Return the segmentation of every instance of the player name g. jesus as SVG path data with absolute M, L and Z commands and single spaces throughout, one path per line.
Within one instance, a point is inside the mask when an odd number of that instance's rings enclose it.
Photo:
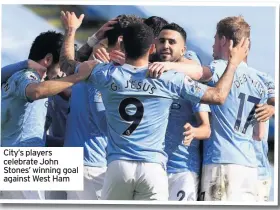
M 144 91 L 150 93 L 148 94 L 153 94 L 156 87 L 151 84 L 147 83 L 148 82 L 143 82 L 143 80 L 127 80 L 126 83 L 122 83 L 126 85 L 124 86 L 121 84 L 117 84 L 114 82 L 112 82 L 110 86 L 112 91 L 119 91 L 125 89 L 130 89 Z

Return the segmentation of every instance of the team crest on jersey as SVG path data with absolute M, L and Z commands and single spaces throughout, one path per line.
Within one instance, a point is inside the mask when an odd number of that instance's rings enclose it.
M 27 77 L 32 80 L 37 80 L 36 76 L 35 76 L 32 74 L 31 74 Z

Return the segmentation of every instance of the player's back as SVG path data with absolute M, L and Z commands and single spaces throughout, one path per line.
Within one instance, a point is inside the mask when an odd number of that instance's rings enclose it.
M 64 146 L 69 147 L 84 147 L 84 164 L 91 166 L 106 166 L 106 155 L 105 151 L 107 144 L 107 136 L 106 138 L 107 128 L 105 114 L 105 109 L 103 105 L 102 100 L 99 93 L 95 88 L 91 87 L 85 82 L 81 82 L 73 86 L 70 101 L 69 113 L 68 113 L 66 126 L 65 141 Z
M 1 92 L 2 96 L 1 107 L 1 146 L 44 146 L 43 136 L 44 134 L 44 127 L 46 112 L 47 112 L 46 103 L 47 99 L 43 99 L 37 100 L 33 102 L 29 102 L 25 94 L 25 88 L 31 83 L 36 82 L 36 83 L 40 82 L 40 78 L 38 74 L 32 70 L 27 69 L 18 72 L 14 74 L 2 85 Z
M 191 88 L 195 92 L 192 80 L 185 81 L 190 85 L 183 85 L 184 81 L 184 75 L 176 72 L 168 72 L 163 74 L 160 79 L 154 79 L 146 77 L 147 67 L 139 68 L 126 64 L 122 66 L 117 67 L 110 64 L 104 65 L 99 65 L 94 71 L 90 79 L 97 85 L 101 92 L 105 107 L 109 133 L 108 138 L 108 162 L 121 159 L 128 160 L 159 163 L 165 166 L 166 160 L 166 155 L 164 151 L 164 142 L 169 113 L 169 108 L 173 100 L 179 98 L 179 95 L 199 102 L 200 98 L 193 96 L 189 93 Z M 184 88 L 190 88 L 187 90 Z M 203 95 L 199 94 L 200 97 Z
M 204 152 L 204 164 L 217 163 L 230 163 L 254 167 L 256 166 L 256 157 L 254 149 L 252 137 L 253 131 L 253 127 L 256 122 L 254 116 L 256 104 L 263 103 L 267 100 L 269 91 L 264 74 L 252 68 L 248 67 L 246 63 L 242 62 L 238 67 L 235 74 L 231 90 L 224 104 L 219 106 L 217 105 L 211 105 L 212 118 L 211 122 L 212 132 L 211 138 L 207 141 L 205 141 Z M 222 60 L 212 61 L 211 67 L 213 74 L 212 81 L 208 84 L 214 86 L 222 75 L 226 68 L 227 62 Z

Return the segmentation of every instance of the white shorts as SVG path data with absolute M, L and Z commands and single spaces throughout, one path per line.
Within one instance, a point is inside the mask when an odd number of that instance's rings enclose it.
M 67 191 L 67 200 L 96 200 L 100 199 L 101 195 L 101 190 L 103 185 L 106 172 L 107 168 L 105 167 L 96 167 L 84 166 L 84 190 L 82 191 Z
M 211 201 L 257 201 L 257 168 L 252 168 L 244 166 L 232 164 L 211 164 L 209 165 L 204 165 L 202 170 L 201 191 L 200 196 L 200 200 Z
M 0 191 L 0 199 L 20 199 L 37 200 L 45 200 L 45 192 L 43 191 Z
M 139 162 L 135 161 L 116 160 L 112 162 L 108 165 L 108 169 L 106 174 L 101 196 L 101 200 L 168 200 L 168 180 L 166 172 L 160 164 L 154 163 Z
M 169 196 L 169 200 L 182 201 L 197 201 L 197 194 L 199 181 L 199 177 L 196 173 L 188 171 L 184 171 L 186 172 L 182 172 L 168 175 Z
M 271 179 L 269 178 L 270 179 L 262 180 L 258 180 L 258 184 L 257 186 L 258 190 L 257 194 L 258 198 L 258 201 L 267 201 L 269 200 L 271 184 Z

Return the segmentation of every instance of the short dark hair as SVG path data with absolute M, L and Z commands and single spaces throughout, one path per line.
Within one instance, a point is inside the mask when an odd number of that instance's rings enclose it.
M 38 61 L 44 58 L 48 53 L 52 54 L 53 58 L 53 63 L 56 64 L 59 62 L 59 57 L 63 42 L 63 35 L 60 33 L 53 31 L 49 31 L 39 34 L 35 39 L 32 44 L 28 58 L 35 61 Z
M 146 24 L 153 29 L 155 37 L 159 37 L 158 36 L 163 26 L 167 25 L 169 23 L 166 20 L 160 17 L 156 16 L 152 16 L 144 20 L 145 25 Z
M 169 24 L 168 24 L 162 27 L 161 31 L 164 30 L 171 30 L 176 31 L 181 34 L 181 35 L 184 40 L 185 43 L 187 38 L 187 34 L 186 32 L 182 27 L 175 23 L 171 23 Z
M 126 28 L 124 29 L 123 38 L 124 47 L 127 58 L 130 58 L 134 60 L 139 58 L 143 56 L 147 53 L 154 41 L 154 35 L 153 31 L 150 27 L 143 23 L 137 23 L 135 24 L 131 24 Z
M 139 17 L 134 15 L 120 15 L 116 18 L 118 22 L 117 23 L 113 25 L 113 29 L 109 30 L 106 32 L 106 36 L 108 40 L 108 46 L 113 46 L 117 43 L 118 37 L 122 35 L 123 33 L 123 29 L 127 27 L 130 24 L 137 23 L 141 23 L 143 22 L 142 18 Z

